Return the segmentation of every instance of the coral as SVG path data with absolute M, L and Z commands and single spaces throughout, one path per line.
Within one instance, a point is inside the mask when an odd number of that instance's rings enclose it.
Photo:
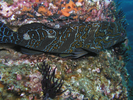
M 68 17 L 69 15 L 70 17 L 70 11 L 72 11 L 76 13 L 77 11 L 78 10 L 74 7 L 76 6 L 72 0 L 70 0 L 69 3 L 64 6 L 64 10 L 63 8 L 61 11 L 63 15 Z
M 119 20 L 125 29 L 126 29 L 126 28 L 129 24 L 127 22 L 125 18 L 125 15 L 122 9 L 118 9 L 118 8 L 120 4 L 117 0 L 116 6 L 117 8 L 116 7 L 116 12 L 114 12 L 116 20 Z
M 38 9 L 38 12 L 43 15 L 49 16 L 53 14 L 49 11 L 49 10 L 42 6 L 41 5 Z
M 52 73 L 50 73 L 51 71 L 50 66 L 48 66 L 44 61 L 42 65 L 41 64 L 41 69 L 38 65 L 40 72 L 41 70 L 41 72 L 43 76 L 43 78 L 41 82 L 42 84 L 43 93 L 45 98 L 44 100 L 47 100 L 48 97 L 53 98 L 55 98 L 55 96 L 62 94 L 64 91 L 61 92 L 61 88 L 63 84 L 62 80 L 56 79 L 55 81 L 55 71 L 57 67 L 55 67 Z
M 32 8 L 27 8 L 29 7 L 24 6 L 22 10 L 23 11 L 31 11 Z
M 133 98 L 133 86 L 129 86 L 128 90 L 129 88 L 129 96 L 130 100 L 132 100 Z
M 117 59 L 121 60 L 122 59 L 126 62 L 130 60 L 129 53 L 128 55 L 128 50 L 130 50 L 130 48 L 128 44 L 128 39 L 126 39 L 120 43 L 117 44 L 110 48 L 114 49 L 113 50 L 117 58 Z
M 2 21 L 6 23 L 9 22 L 10 25 L 20 26 L 24 24 L 36 22 L 39 22 L 45 24 L 53 24 L 52 22 L 54 21 L 54 24 L 59 24 L 61 27 L 63 22 L 64 23 L 66 24 L 70 22 L 76 22 L 80 20 L 87 21 L 85 22 L 94 21 L 110 21 L 114 22 L 115 20 L 115 16 L 113 15 L 115 11 L 115 5 L 113 1 L 103 0 L 90 1 L 86 0 L 62 0 L 64 1 L 58 0 L 51 1 L 41 0 L 24 0 L 26 1 L 20 0 L 15 0 L 11 3 L 6 0 L 3 2 L 2 0 L 0 3 L 1 12 L 0 13 L 2 16 L 1 20 L 0 21 Z M 52 21 L 48 19 L 52 17 L 53 18 Z M 58 20 L 63 20 L 60 24 L 60 21 Z M 58 15 L 58 17 L 55 16 Z M 8 20 L 5 19 L 8 18 Z M 119 14 L 118 12 L 117 14 Z
M 14 64 L 12 60 L 9 64 L 9 62 L 4 65 L 0 65 L 1 68 L 4 68 L 0 70 L 2 72 L 4 72 L 2 73 L 1 74 L 0 72 L 2 79 L 0 80 L 4 81 L 1 83 L 4 84 L 6 89 L 7 89 L 8 92 L 11 92 L 17 95 L 17 97 L 26 97 L 27 94 L 30 94 L 30 96 L 35 96 L 35 97 L 39 95 L 40 95 L 40 98 L 42 93 L 42 88 L 40 87 L 42 87 L 41 83 L 42 79 L 42 74 L 35 68 L 37 67 L 31 67 L 29 64 L 31 63 L 25 63 L 25 64 L 20 61 L 19 63 L 19 61 L 15 63 Z M 12 70 L 10 69 L 13 68 Z M 6 74 L 2 74 L 4 73 L 5 73 Z M 12 65 L 13 63 L 13 67 Z
M 0 2 L 0 15 L 4 16 L 5 17 L 9 17 L 13 14 L 12 9 L 12 7 L 11 6 L 7 6 L 9 5 L 5 2 Z

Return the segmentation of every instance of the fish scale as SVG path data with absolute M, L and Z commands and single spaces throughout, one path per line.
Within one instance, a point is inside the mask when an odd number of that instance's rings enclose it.
M 23 53 L 30 54 L 31 49 L 33 51 L 35 51 L 31 54 L 36 54 L 36 50 L 42 52 L 46 52 L 62 54 L 68 54 L 69 56 L 77 58 L 86 54 L 89 52 L 93 52 L 97 54 L 103 49 L 109 48 L 110 47 L 116 44 L 121 42 L 125 39 L 126 35 L 126 31 L 125 30 L 119 22 L 117 25 L 117 22 L 106 22 L 102 21 L 104 22 L 83 22 L 71 23 L 65 26 L 60 29 L 54 29 L 46 26 L 46 25 L 39 23 L 34 23 L 22 25 L 18 30 L 18 32 L 15 32 L 13 31 L 4 24 L 5 23 L 0 22 L 0 43 L 11 43 L 19 45 L 26 48 L 22 50 Z

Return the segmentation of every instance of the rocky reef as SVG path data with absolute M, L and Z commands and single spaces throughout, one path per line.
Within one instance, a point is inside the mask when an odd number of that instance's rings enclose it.
M 42 82 L 44 74 L 49 73 L 45 79 L 50 79 L 51 75 L 53 77 L 53 81 L 47 81 L 50 84 L 54 82 L 55 85 L 57 90 L 59 89 L 59 91 L 56 91 L 58 95 L 57 95 L 52 99 L 55 100 L 65 100 L 69 99 L 76 100 L 110 100 L 114 99 L 121 100 L 128 100 L 128 80 L 129 76 L 125 67 L 126 63 L 125 61 L 124 63 L 124 56 L 116 54 L 116 50 L 115 52 L 114 49 L 107 50 L 105 51 L 101 51 L 99 55 L 95 56 L 89 56 L 87 55 L 78 59 L 61 58 L 57 56 L 48 54 L 34 55 L 29 56 L 24 54 L 22 54 L 11 49 L 5 47 L 1 47 L 0 56 L 0 73 L 1 77 L 0 90 L 0 98 L 4 98 L 12 100 L 24 100 L 22 99 L 29 100 L 40 100 L 46 98 L 48 99 L 46 100 L 52 100 L 49 96 L 43 93 L 44 92 L 46 88 L 42 88 L 42 84 L 46 84 L 46 81 Z M 43 66 L 44 68 L 46 70 L 43 70 Z M 53 92 L 48 92 L 51 93 Z
M 0 35 L 1 42 L 0 47 L 0 100 L 4 99 L 5 100 L 128 100 L 128 95 L 132 95 L 132 90 L 128 91 L 129 90 L 128 86 L 129 74 L 127 73 L 126 66 L 127 61 L 129 60 L 127 50 L 129 50 L 128 41 L 125 30 L 127 25 L 124 14 L 122 10 L 117 10 L 118 3 L 116 3 L 112 0 L 0 0 L 0 20 L 1 24 Z M 100 23 L 104 21 L 105 22 L 112 26 L 108 28 L 106 25 L 98 28 L 93 31 L 99 30 L 96 35 L 99 37 L 97 40 L 100 46 L 95 42 L 96 48 L 92 47 L 90 48 L 96 49 L 104 45 L 108 42 L 109 40 L 110 44 L 115 43 L 106 49 L 104 48 L 96 55 L 92 55 L 88 54 L 77 59 L 73 59 L 68 57 L 64 58 L 57 56 L 52 54 L 46 53 L 35 55 L 28 55 L 20 53 L 18 50 L 12 48 L 10 43 L 7 47 L 6 44 L 8 40 L 5 36 L 10 34 L 9 33 L 4 26 L 5 24 L 14 31 L 12 31 L 10 33 L 12 37 L 13 33 L 19 34 L 18 29 L 23 25 L 33 23 L 40 23 L 46 25 L 48 28 L 57 30 L 62 28 L 62 26 L 69 25 L 75 22 L 81 22 L 96 22 Z M 20 36 L 26 40 L 29 39 L 29 35 L 25 34 Z M 124 38 L 119 38 L 123 39 L 117 43 L 115 39 L 119 39 L 118 37 L 123 36 L 124 34 Z M 117 22 L 117 28 L 113 28 L 113 24 L 109 24 Z M 107 35 L 108 33 L 117 33 L 118 30 L 119 35 L 113 35 L 113 34 Z M 79 35 L 76 41 L 76 43 L 81 39 Z M 104 36 L 104 32 L 106 36 L 101 41 L 100 39 Z M 91 42 L 91 40 L 87 43 L 93 43 L 94 38 Z M 98 26 L 100 25 L 94 23 L 94 25 Z M 36 40 L 36 35 L 32 34 L 35 38 Z M 80 47 L 78 43 L 76 48 Z M 49 36 L 53 33 L 49 32 Z M 83 37 L 86 38 L 87 34 Z M 81 30 L 80 33 L 85 30 Z M 42 42 L 40 40 L 39 44 Z M 124 32 L 121 30 L 124 29 Z M 102 30 L 98 29 L 102 28 Z M 42 31 L 39 33 L 43 33 Z M 7 33 L 6 35 L 3 33 Z M 66 38 L 65 36 L 62 38 Z M 11 38 L 8 39 L 15 39 Z M 86 32 L 89 33 L 89 31 Z
M 71 22 L 76 22 L 82 20 L 87 22 L 92 21 L 109 21 L 114 22 L 116 18 L 115 19 L 114 13 L 116 12 L 115 9 L 116 9 L 115 4 L 113 0 L 1 0 L 0 3 L 0 21 L 1 21 L 6 24 L 17 26 L 20 26 L 29 23 L 34 23 L 36 22 L 46 24 L 50 27 L 60 28 L 62 26 L 67 24 Z M 59 22 L 62 21 L 61 23 Z

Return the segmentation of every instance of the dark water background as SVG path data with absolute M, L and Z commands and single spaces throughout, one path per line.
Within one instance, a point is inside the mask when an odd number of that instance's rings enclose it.
M 127 35 L 129 40 L 129 44 L 131 47 L 132 48 L 129 52 L 130 56 L 128 57 L 130 57 L 130 61 L 128 62 L 127 67 L 128 72 L 130 75 L 130 79 L 129 83 L 133 88 L 133 0 L 118 0 L 122 3 L 121 4 L 119 8 L 123 8 L 122 9 L 124 12 L 126 16 L 127 21 L 129 24 L 129 26 L 127 26 Z

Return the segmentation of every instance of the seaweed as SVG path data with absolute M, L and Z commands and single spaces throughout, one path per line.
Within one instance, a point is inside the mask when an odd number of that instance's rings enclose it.
M 117 44 L 112 47 L 111 48 L 115 51 L 113 52 L 117 55 L 116 56 L 118 60 L 120 55 L 124 57 L 123 58 L 124 62 L 128 62 L 130 59 L 128 51 L 129 50 L 128 47 L 125 47 L 124 43 L 126 40 L 126 39 L 120 43 Z
M 125 19 L 125 14 L 124 11 L 122 9 L 119 9 L 119 6 L 121 5 L 121 2 L 119 0 L 116 1 L 116 11 L 114 15 L 115 15 L 116 18 L 116 20 L 120 21 L 124 29 L 126 29 L 129 24 L 127 23 L 127 20 Z M 119 9 L 119 10 L 118 10 Z
M 52 99 L 56 97 L 57 95 L 61 95 L 62 93 L 66 91 L 67 90 L 61 91 L 61 86 L 62 88 L 63 83 L 62 79 L 55 79 L 55 71 L 57 67 L 55 68 L 54 69 L 52 73 L 50 73 L 51 71 L 51 67 L 47 64 L 44 62 L 43 63 L 40 68 L 38 64 L 39 70 L 42 74 L 43 76 L 43 78 L 41 82 L 43 91 L 44 98 L 43 99 L 43 100 L 47 100 L 48 97 L 52 98 Z

